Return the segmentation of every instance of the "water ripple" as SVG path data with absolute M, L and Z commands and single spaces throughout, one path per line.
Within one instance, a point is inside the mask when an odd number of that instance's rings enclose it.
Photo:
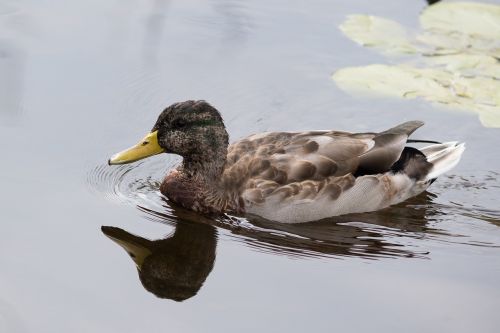
M 427 258 L 430 251 L 438 244 L 464 244 L 473 246 L 498 247 L 494 237 L 490 239 L 485 232 L 485 228 L 500 226 L 500 211 L 476 205 L 472 206 L 460 202 L 464 192 L 471 191 L 475 193 L 489 191 L 496 185 L 496 178 L 489 174 L 484 177 L 449 177 L 432 188 L 437 193 L 443 192 L 457 200 L 440 203 L 440 198 L 437 194 L 426 193 L 403 203 L 377 212 L 347 215 L 304 224 L 284 224 L 267 221 L 255 216 L 240 217 L 227 215 L 215 219 L 202 216 L 175 206 L 159 192 L 160 183 L 167 171 L 173 167 L 174 163 L 166 166 L 163 159 L 150 159 L 135 164 L 111 167 L 103 164 L 96 167 L 89 172 L 87 182 L 92 189 L 112 202 L 123 203 L 135 206 L 144 213 L 144 217 L 151 221 L 175 226 L 181 221 L 185 220 L 208 224 L 226 230 L 221 238 L 241 243 L 256 251 L 283 255 L 294 258 L 323 257 L 359 257 L 367 259 L 398 257 Z M 464 202 L 471 202 L 465 197 Z
M 88 173 L 86 182 L 95 193 L 99 193 L 104 196 L 107 200 L 118 203 L 126 203 L 135 206 L 162 209 L 162 196 L 159 191 L 159 187 L 162 179 L 169 167 L 165 168 L 164 160 L 155 159 L 151 159 L 136 163 L 110 167 L 109 165 L 105 164 L 98 165 Z

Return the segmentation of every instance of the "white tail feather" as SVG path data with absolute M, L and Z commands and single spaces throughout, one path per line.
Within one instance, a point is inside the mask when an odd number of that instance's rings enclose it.
M 428 161 L 434 165 L 426 177 L 426 180 L 434 179 L 443 174 L 447 172 L 456 166 L 460 160 L 461 156 L 465 149 L 465 143 L 451 142 L 446 142 L 444 143 L 431 145 L 420 149 L 426 156 Z

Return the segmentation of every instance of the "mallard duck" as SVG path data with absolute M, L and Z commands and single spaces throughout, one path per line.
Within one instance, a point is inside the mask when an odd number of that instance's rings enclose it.
M 168 106 L 159 116 L 150 133 L 136 145 L 112 156 L 109 161 L 110 165 L 129 163 L 164 152 L 180 155 L 183 159 L 182 163 L 165 177 L 160 187 L 160 192 L 177 205 L 204 214 L 218 214 L 229 213 L 257 215 L 266 219 L 287 223 L 313 221 L 344 214 L 374 211 L 396 204 L 421 193 L 440 175 L 454 167 L 458 162 L 465 148 L 464 144 L 455 142 L 437 143 L 418 149 L 407 146 L 409 136 L 424 123 L 420 121 L 410 121 L 378 133 L 352 133 L 330 130 L 298 132 L 270 132 L 255 134 L 229 145 L 228 135 L 220 113 L 206 101 L 186 101 Z

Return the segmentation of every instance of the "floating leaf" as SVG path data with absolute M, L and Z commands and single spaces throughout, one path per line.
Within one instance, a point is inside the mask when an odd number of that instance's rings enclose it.
M 365 46 L 370 46 L 377 47 L 386 52 L 411 53 L 416 53 L 417 49 L 404 28 L 399 23 L 386 19 L 374 16 L 362 15 L 349 15 L 347 19 L 340 27 L 341 31 L 347 36 L 359 44 Z
M 500 28 L 500 5 L 460 2 L 444 2 L 427 7 L 419 17 L 423 31 L 412 38 L 399 23 L 379 17 L 364 15 L 350 15 L 340 28 L 349 38 L 362 45 L 376 48 L 386 54 L 412 54 L 420 55 L 416 63 L 422 66 L 408 65 L 391 66 L 383 65 L 374 65 L 341 69 L 334 74 L 333 78 L 343 90 L 361 90 L 405 98 L 415 98 L 420 97 L 431 102 L 442 104 L 455 108 L 479 112 L 481 123 L 489 127 L 500 127 Z
M 437 4 L 427 7 L 420 16 L 420 22 L 424 30 L 430 30 L 439 31 L 446 34 L 453 32 L 460 33 L 466 35 L 483 37 L 495 40 L 500 36 L 500 6 L 491 4 L 463 2 L 442 2 Z
M 479 112 L 481 121 L 485 127 L 500 127 L 500 113 L 498 107 L 500 103 L 500 81 L 485 77 L 475 77 L 469 78 L 455 75 L 451 72 L 439 69 L 427 68 L 419 68 L 407 65 L 391 66 L 387 65 L 376 64 L 368 66 L 343 68 L 334 74 L 333 78 L 340 88 L 347 91 L 357 91 L 381 94 L 404 98 L 422 98 L 429 101 L 454 108 Z
M 355 90 L 380 93 L 392 96 L 408 98 L 424 97 L 428 95 L 437 100 L 450 100 L 450 95 L 449 89 L 444 86 L 449 78 L 448 76 L 443 77 L 443 72 L 438 70 L 426 69 L 419 69 L 409 66 L 402 65 L 398 66 L 394 66 L 375 64 L 373 65 L 358 67 L 350 67 L 339 70 L 332 76 L 338 86 L 345 90 Z
M 500 62 L 495 58 L 490 56 L 484 55 L 460 54 L 454 55 L 440 56 L 424 58 L 429 65 L 437 67 L 441 67 L 451 72 L 457 73 L 463 76 L 469 77 L 474 76 L 484 76 L 500 80 Z

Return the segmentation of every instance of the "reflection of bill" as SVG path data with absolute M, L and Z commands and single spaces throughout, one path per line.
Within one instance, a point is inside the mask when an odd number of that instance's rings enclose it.
M 22 50 L 18 48 L 15 44 L 8 40 L 4 39 L 0 39 L 0 119 L 2 123 L 14 123 L 20 114 L 23 88 L 23 81 L 25 56 Z
M 102 230 L 104 234 L 125 249 L 137 266 L 139 277 L 145 289 L 161 298 L 166 298 L 178 301 L 183 301 L 197 294 L 213 267 L 215 259 L 216 241 L 216 229 L 212 226 L 204 224 L 183 221 L 178 223 L 174 234 L 169 238 L 152 241 L 129 233 L 119 228 L 102 226 Z

